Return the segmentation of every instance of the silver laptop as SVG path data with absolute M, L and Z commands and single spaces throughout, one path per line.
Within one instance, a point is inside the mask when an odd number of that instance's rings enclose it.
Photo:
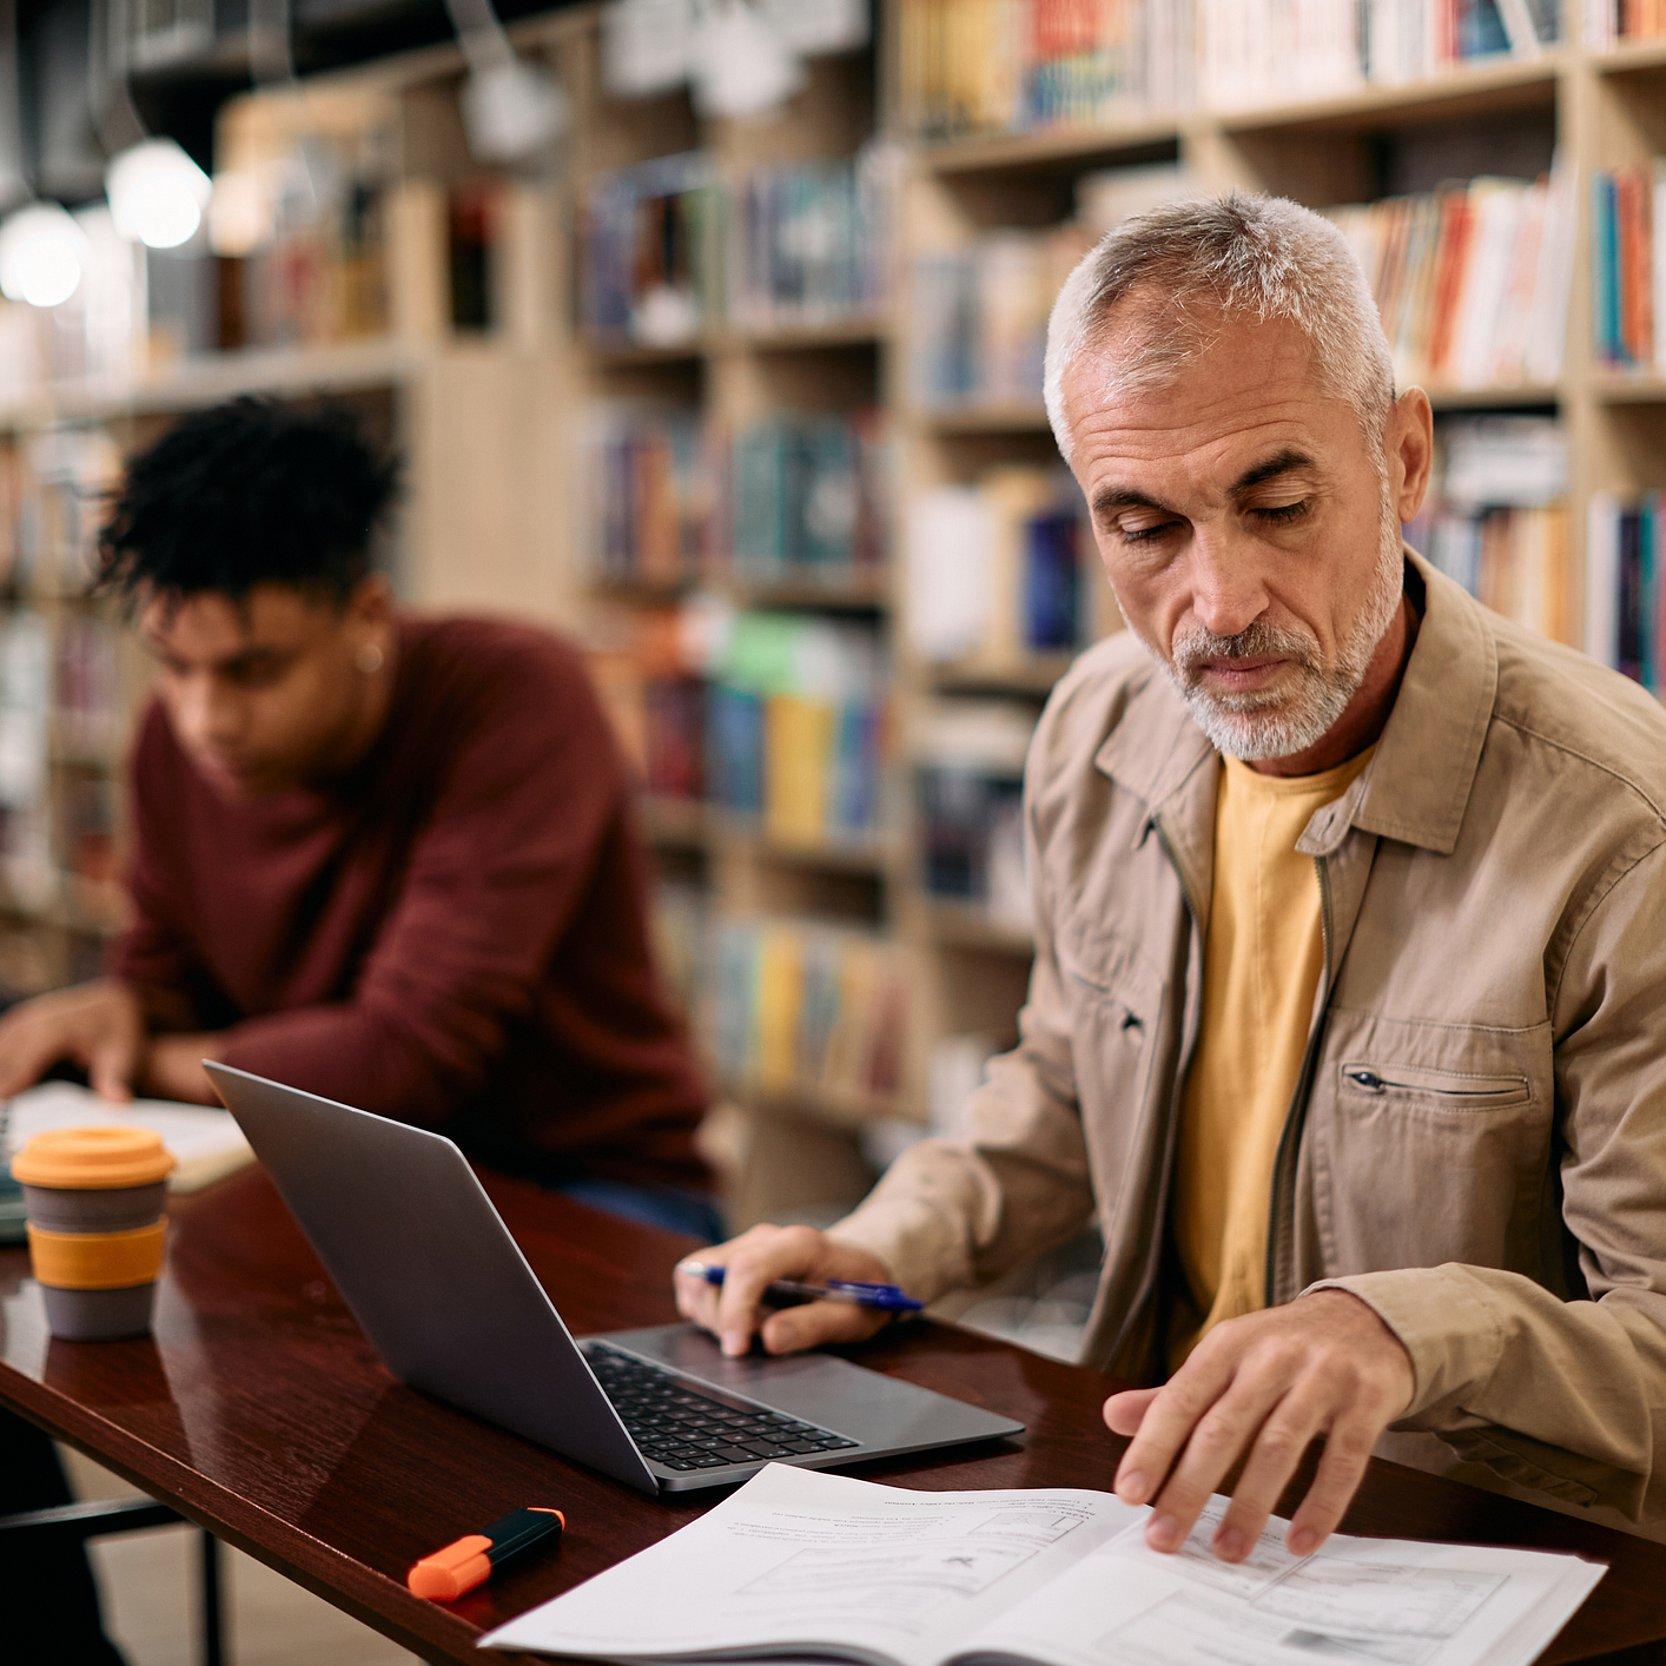
M 447 1138 L 222 1066 L 207 1063 L 206 1071 L 392 1375 L 645 1492 L 678 1491 L 738 1483 L 770 1460 L 821 1468 L 1020 1434 L 1023 1424 L 827 1355 L 727 1360 L 708 1336 L 690 1324 L 673 1324 L 574 1340 L 459 1149 Z

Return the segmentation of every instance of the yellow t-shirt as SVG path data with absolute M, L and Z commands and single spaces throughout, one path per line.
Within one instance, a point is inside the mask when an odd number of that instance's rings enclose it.
M 1314 813 L 1343 794 L 1371 757 L 1370 748 L 1340 766 L 1313 776 L 1279 777 L 1260 774 L 1238 759 L 1226 757 L 1217 797 L 1213 886 L 1206 932 L 1201 1030 L 1184 1088 L 1170 1217 L 1171 1243 L 1182 1281 L 1174 1303 L 1168 1338 L 1171 1370 L 1214 1324 L 1263 1307 L 1268 1216 L 1275 1155 L 1302 1064 L 1323 963 L 1321 904 L 1315 861 L 1294 848 Z

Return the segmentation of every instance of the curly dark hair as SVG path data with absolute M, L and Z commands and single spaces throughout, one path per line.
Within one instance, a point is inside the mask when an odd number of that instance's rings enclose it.
M 142 595 L 182 596 L 213 591 L 239 599 L 258 585 L 277 582 L 341 600 L 371 571 L 373 533 L 399 490 L 400 459 L 375 448 L 352 413 L 338 406 L 284 404 L 268 398 L 245 396 L 186 415 L 130 461 L 99 539 L 95 587 L 132 602 Z

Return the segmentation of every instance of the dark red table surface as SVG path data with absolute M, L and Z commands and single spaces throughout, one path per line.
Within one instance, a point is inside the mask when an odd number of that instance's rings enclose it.
M 430 1661 L 482 1660 L 474 1641 L 485 1631 L 639 1550 L 691 1519 L 706 1504 L 643 1498 L 509 1433 L 396 1384 L 381 1366 L 263 1174 L 252 1169 L 174 1204 L 170 1255 L 152 1339 L 92 1344 L 53 1341 L 22 1249 L 0 1251 L 0 1401 L 205 1526 Z M 1107 1434 L 1098 1412 L 1112 1380 L 944 1325 L 911 1326 L 854 1353 L 864 1364 L 1024 1420 L 1023 1442 L 863 1466 L 855 1473 L 918 1488 L 1109 1487 L 1122 1443 Z M 1610 1571 L 1545 1656 L 1546 1661 L 1666 1662 L 1666 1547 L 1388 1463 L 1375 1463 L 1343 1526 L 1348 1532 L 1561 1549 L 1608 1562 Z M 672 1319 L 668 1271 L 687 1241 L 619 1221 L 523 1184 L 486 1176 L 488 1189 L 572 1330 L 581 1334 Z M 414 1559 L 514 1508 L 532 1503 L 562 1506 L 570 1524 L 558 1551 L 511 1568 L 452 1608 L 421 1602 L 402 1583 Z

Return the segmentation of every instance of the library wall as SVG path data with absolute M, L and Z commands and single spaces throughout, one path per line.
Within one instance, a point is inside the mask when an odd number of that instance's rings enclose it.
M 1049 303 L 1074 260 L 1123 217 L 1177 196 L 1238 185 L 1287 194 L 1336 217 L 1372 279 L 1402 383 L 1425 386 L 1436 408 L 1440 467 L 1411 540 L 1490 605 L 1663 689 L 1662 491 L 1666 491 L 1666 6 L 1652 0 L 1108 0 L 880 0 L 858 37 L 804 45 L 800 89 L 760 116 L 719 117 L 605 6 L 516 26 L 517 49 L 552 72 L 572 104 L 571 128 L 540 170 L 483 167 L 469 148 L 458 54 L 444 48 L 234 100 L 220 115 L 213 236 L 172 255 L 138 254 L 89 209 L 89 280 L 73 304 L 0 309 L 0 983 L 22 992 L 84 973 L 119 912 L 120 750 L 143 680 L 108 612 L 83 596 L 91 507 L 125 451 L 175 412 L 241 389 L 350 399 L 407 452 L 409 491 L 386 561 L 412 604 L 531 615 L 579 635 L 643 779 L 642 820 L 657 859 L 663 949 L 715 1086 L 712 1134 L 736 1220 L 835 1215 L 909 1139 L 954 1128 L 988 1056 L 1011 1041 L 1031 950 L 1019 800 L 1024 749 L 1043 700 L 1073 656 L 1119 623 L 1040 404 L 1041 349 Z

